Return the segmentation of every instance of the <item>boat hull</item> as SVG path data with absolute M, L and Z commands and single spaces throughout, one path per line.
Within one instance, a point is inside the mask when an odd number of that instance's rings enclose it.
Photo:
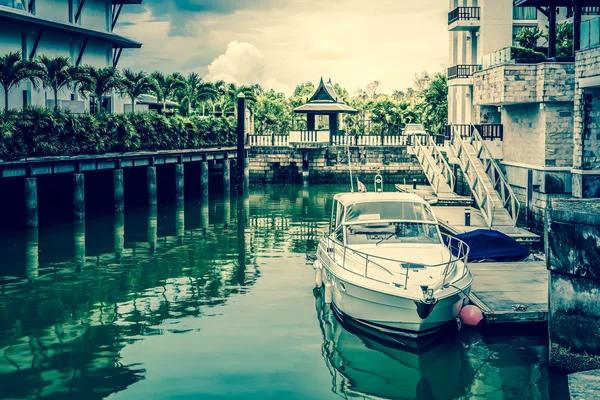
M 421 301 L 403 297 L 401 293 L 394 295 L 380 292 L 357 285 L 339 276 L 334 276 L 328 272 L 332 288 L 332 302 L 338 312 L 345 317 L 349 317 L 364 326 L 387 334 L 404 336 L 412 338 L 419 338 L 436 332 L 450 322 L 454 323 L 470 290 L 470 285 L 459 291 L 452 289 L 445 289 L 451 293 L 429 304 Z

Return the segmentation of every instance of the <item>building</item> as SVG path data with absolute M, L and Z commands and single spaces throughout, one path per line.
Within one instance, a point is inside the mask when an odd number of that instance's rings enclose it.
M 123 50 L 141 48 L 141 43 L 116 34 L 113 32 L 124 5 L 140 5 L 143 0 L 0 0 L 0 54 L 18 51 L 22 52 L 23 57 L 30 59 L 37 55 L 44 54 L 50 57 L 65 56 L 70 58 L 74 64 L 98 67 L 117 66 Z M 9 107 L 17 107 L 27 104 L 53 106 L 52 94 L 42 89 L 34 89 L 28 81 L 11 90 L 9 94 Z M 64 89 L 59 95 L 60 106 L 78 112 L 97 109 L 96 99 L 81 99 L 78 94 Z M 125 100 L 116 95 L 102 98 L 103 108 L 116 112 L 123 112 Z M 3 90 L 0 87 L 0 105 L 5 108 Z
M 586 190 L 596 175 L 590 168 L 600 168 L 600 163 L 594 164 L 597 149 L 593 148 L 595 137 L 591 132 L 597 125 L 595 121 L 598 92 L 589 85 L 598 85 L 593 75 L 600 70 L 597 54 L 597 16 L 600 11 L 596 0 L 481 0 L 450 1 L 449 25 L 450 51 L 448 76 L 449 94 L 449 123 L 454 131 L 461 127 L 468 132 L 473 123 L 481 130 L 498 132 L 502 142 L 502 168 L 520 203 L 523 216 L 527 216 L 534 230 L 542 232 L 546 206 L 552 198 L 577 196 L 581 197 L 600 196 L 600 190 Z M 518 31 L 528 26 L 537 26 L 545 31 L 549 25 L 547 58 L 537 60 L 518 58 L 511 47 Z M 564 20 L 574 24 L 574 50 L 566 57 L 556 57 L 556 25 Z M 585 149 L 581 146 L 587 136 L 593 139 Z

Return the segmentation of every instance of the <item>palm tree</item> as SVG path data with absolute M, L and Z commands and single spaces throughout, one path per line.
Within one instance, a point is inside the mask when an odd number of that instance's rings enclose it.
M 18 85 L 23 81 L 29 79 L 36 88 L 38 86 L 34 78 L 36 74 L 35 64 L 28 60 L 24 60 L 19 52 L 11 52 L 0 57 L 0 83 L 4 89 L 5 101 L 5 108 L 8 109 L 9 92 L 14 87 Z
M 196 73 L 192 72 L 185 78 L 179 74 L 174 74 L 175 78 L 182 83 L 181 87 L 177 92 L 181 102 L 187 104 L 187 112 L 189 116 L 198 103 L 214 99 L 216 96 L 216 92 L 213 84 L 205 81 Z
M 153 90 L 157 97 L 157 101 L 163 102 L 163 115 L 166 110 L 166 101 L 175 95 L 177 91 L 183 88 L 183 77 L 178 74 L 166 75 L 159 71 L 156 71 L 151 74 L 151 76 L 155 83 Z
M 121 86 L 119 90 L 121 94 L 129 96 L 132 102 L 132 108 L 131 113 L 135 112 L 135 101 L 140 95 L 155 91 L 155 81 L 143 71 L 139 72 L 135 72 L 129 69 L 124 69 L 121 81 Z
M 58 111 L 58 92 L 64 88 L 68 88 L 72 85 L 73 81 L 72 73 L 75 72 L 73 67 L 67 57 L 62 57 L 50 58 L 42 54 L 37 60 L 38 70 L 36 75 L 40 80 L 45 90 L 49 88 L 53 91 L 54 97 L 54 109 Z
M 102 103 L 102 96 L 111 94 L 115 90 L 119 90 L 121 87 L 121 77 L 119 71 L 114 67 L 97 68 L 91 67 L 85 67 L 89 73 L 89 79 L 82 82 L 80 91 L 85 97 L 85 93 L 92 94 L 96 99 L 98 106 L 98 112 L 103 112 Z

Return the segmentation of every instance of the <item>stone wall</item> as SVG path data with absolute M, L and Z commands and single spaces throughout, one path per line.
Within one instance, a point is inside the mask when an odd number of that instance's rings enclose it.
M 473 74 L 473 105 L 497 105 L 521 103 L 566 102 L 573 101 L 574 87 L 574 76 L 575 68 L 573 63 L 543 63 L 539 64 L 508 64 L 496 66 Z
M 576 72 L 575 103 L 574 146 L 573 163 L 575 171 L 573 178 L 574 196 L 583 198 L 600 197 L 600 47 L 581 51 L 576 54 Z
M 546 242 L 547 267 L 550 272 L 549 295 L 549 326 L 550 360 L 551 365 L 571 371 L 579 371 L 600 368 L 600 245 L 600 199 L 590 200 L 571 199 L 554 201 L 548 215 Z
M 523 105 L 504 106 L 502 114 L 502 122 L 504 129 L 504 136 L 503 159 L 505 161 L 541 166 L 545 164 L 545 151 L 544 116 L 538 104 L 521 104 Z
M 300 149 L 288 147 L 268 147 L 252 147 L 249 153 L 250 178 L 252 182 L 301 182 L 303 170 L 308 172 L 308 182 L 325 183 L 344 183 L 349 181 L 347 149 L 341 146 L 335 146 L 319 149 Z M 426 178 L 418 161 L 414 155 L 408 154 L 406 146 L 373 147 L 369 146 L 350 147 L 353 174 L 365 183 L 372 182 L 379 168 L 385 183 L 396 183 L 411 182 L 414 178 L 420 183 L 426 182 Z

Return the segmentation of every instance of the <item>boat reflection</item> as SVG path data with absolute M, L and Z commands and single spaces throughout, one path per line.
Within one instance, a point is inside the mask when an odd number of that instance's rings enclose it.
M 320 293 L 316 291 L 316 305 L 319 322 L 324 339 L 322 353 L 326 364 L 332 376 L 332 391 L 340 396 L 349 398 L 382 399 L 411 399 L 436 400 L 453 399 L 467 395 L 466 390 L 473 376 L 473 372 L 462 344 L 456 334 L 456 329 L 441 332 L 428 342 L 416 341 L 406 338 L 384 337 L 374 331 L 370 332 L 351 323 L 324 303 Z

